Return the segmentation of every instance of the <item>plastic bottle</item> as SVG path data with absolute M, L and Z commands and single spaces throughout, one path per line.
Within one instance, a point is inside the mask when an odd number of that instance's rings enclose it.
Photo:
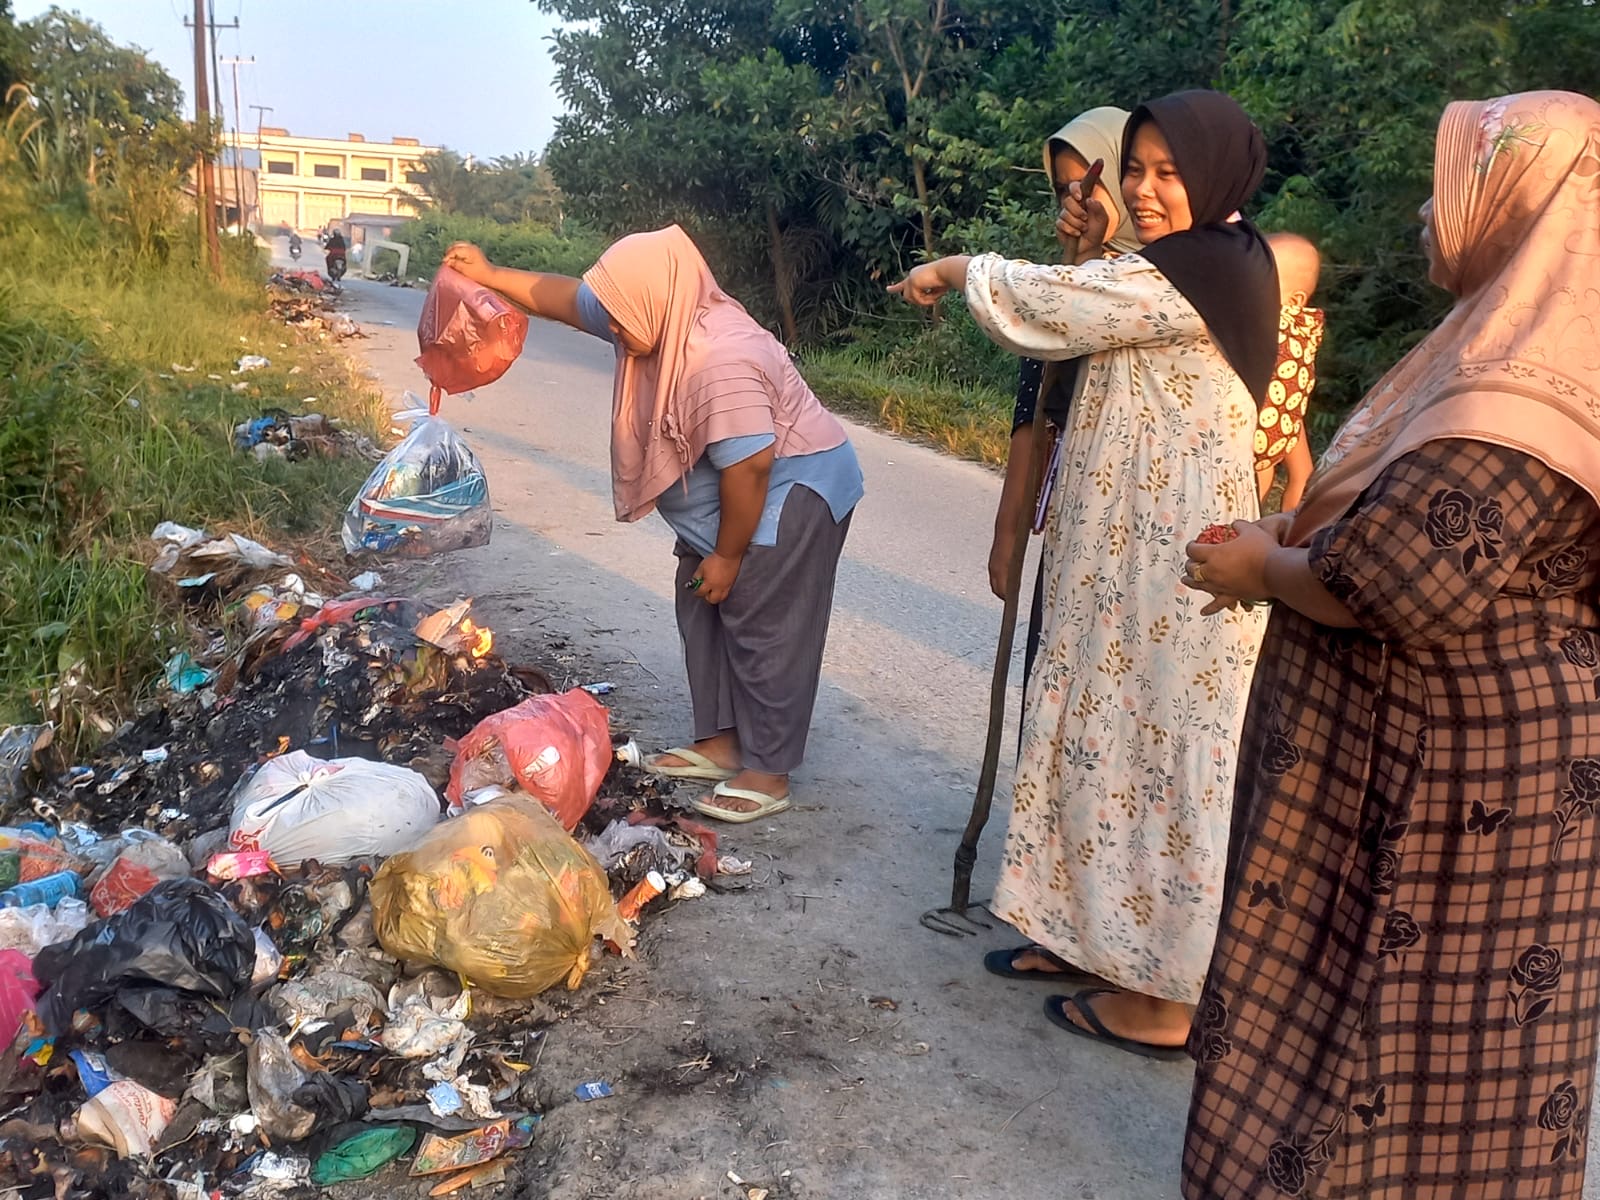
M 0 907 L 23 907 L 38 905 L 53 907 L 64 898 L 82 898 L 82 882 L 79 876 L 71 871 L 60 871 L 26 883 L 21 883 L 0 893 Z

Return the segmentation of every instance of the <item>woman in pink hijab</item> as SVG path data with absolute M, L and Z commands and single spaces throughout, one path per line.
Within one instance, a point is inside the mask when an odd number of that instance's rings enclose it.
M 1237 527 L 1236 541 L 1189 548 L 1188 585 L 1213 593 L 1212 606 L 1267 600 L 1275 607 L 1253 684 L 1241 747 L 1221 924 L 1189 1043 L 1198 1065 L 1183 1163 L 1184 1199 L 1579 1200 L 1583 1187 L 1600 1013 L 1600 103 L 1574 93 L 1538 92 L 1448 106 L 1438 132 L 1433 196 L 1422 212 L 1430 278 L 1458 298 L 1448 318 L 1369 392 L 1333 441 L 1297 512 Z
M 677 226 L 627 236 L 611 246 L 582 278 L 496 267 L 475 247 L 461 242 L 448 249 L 444 263 L 533 313 L 593 334 L 617 346 L 610 449 L 616 519 L 631 522 L 658 511 L 677 535 L 676 607 L 693 707 L 693 744 L 669 749 L 646 764 L 657 775 L 714 782 L 712 793 L 695 802 L 700 813 L 725 821 L 748 822 L 789 808 L 789 775 L 801 763 L 817 691 L 837 567 L 853 510 L 863 493 L 861 471 L 844 429 L 806 386 L 783 347 L 719 286 L 687 233 Z

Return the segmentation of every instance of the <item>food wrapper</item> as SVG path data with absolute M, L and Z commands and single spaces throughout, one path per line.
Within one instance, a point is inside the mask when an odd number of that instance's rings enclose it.
M 370 884 L 375 930 L 382 948 L 396 957 L 440 965 L 496 996 L 528 998 L 560 983 L 576 989 L 591 964 L 598 936 L 627 949 L 634 942 L 631 930 L 619 915 L 600 865 L 537 801 L 509 797 L 473 807 L 429 831 L 413 849 L 388 859 Z

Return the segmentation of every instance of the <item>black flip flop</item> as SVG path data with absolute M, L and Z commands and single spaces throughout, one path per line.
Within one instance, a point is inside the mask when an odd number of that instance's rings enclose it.
M 1087 1001 L 1099 996 L 1115 994 L 1115 989 L 1095 989 L 1081 992 L 1071 996 L 1049 996 L 1045 1004 L 1046 1015 L 1053 1023 L 1075 1035 L 1143 1057 L 1163 1061 L 1178 1061 L 1188 1057 L 1186 1049 L 1180 1046 L 1159 1046 L 1115 1035 L 1102 1022 Z M 1090 1028 L 1080 1026 L 1066 1015 L 1065 1008 L 1069 1004 Z
M 1068 987 L 1104 983 L 1100 977 L 1077 967 L 1041 946 L 1031 943 L 1013 949 L 992 951 L 984 955 L 983 966 L 989 973 L 1005 978 L 1032 981 L 1045 981 Z M 1017 958 L 1030 951 L 1034 952 L 1057 966 L 1059 970 L 1019 969 L 1014 965 Z

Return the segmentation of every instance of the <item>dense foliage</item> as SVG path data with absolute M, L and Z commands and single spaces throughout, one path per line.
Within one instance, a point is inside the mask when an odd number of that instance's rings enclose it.
M 1433 130 L 1448 99 L 1544 87 L 1592 90 L 1600 78 L 1600 11 L 1591 0 L 1035 0 L 536 0 L 568 23 L 554 40 L 560 91 L 569 108 L 546 157 L 570 214 L 612 235 L 675 220 L 691 228 L 730 287 L 795 344 L 851 337 L 886 354 L 916 328 L 885 309 L 881 286 L 924 254 L 991 249 L 1032 256 L 1050 253 L 1049 212 L 1038 147 L 1048 133 L 1087 106 L 1136 102 L 1182 86 L 1219 86 L 1235 94 L 1263 127 L 1271 146 L 1271 173 L 1252 213 L 1267 227 L 1304 231 L 1324 247 L 1331 332 L 1323 364 L 1325 415 L 1348 403 L 1439 315 L 1444 299 L 1423 284 L 1414 213 L 1428 191 Z M 956 379 L 977 372 L 1000 382 L 1009 365 L 943 329 L 924 333 Z
M 79 732 L 108 732 L 129 701 L 158 678 L 163 657 L 183 644 L 182 626 L 158 603 L 144 576 L 150 529 L 160 521 L 246 529 L 276 541 L 286 528 L 310 540 L 324 538 L 368 465 L 348 460 L 264 463 L 230 451 L 234 423 L 312 392 L 325 413 L 360 416 L 365 396 L 333 362 L 302 346 L 266 315 L 262 264 L 252 239 L 224 238 L 226 276 L 220 283 L 199 265 L 196 212 L 180 186 L 202 136 L 182 119 L 178 84 L 139 51 L 114 44 L 98 26 L 55 10 L 18 26 L 0 0 L 0 77 L 12 81 L 0 114 L 0 726 L 45 715 L 59 721 L 66 743 Z M 250 375 L 238 393 L 229 372 L 240 353 L 267 353 L 273 366 Z

